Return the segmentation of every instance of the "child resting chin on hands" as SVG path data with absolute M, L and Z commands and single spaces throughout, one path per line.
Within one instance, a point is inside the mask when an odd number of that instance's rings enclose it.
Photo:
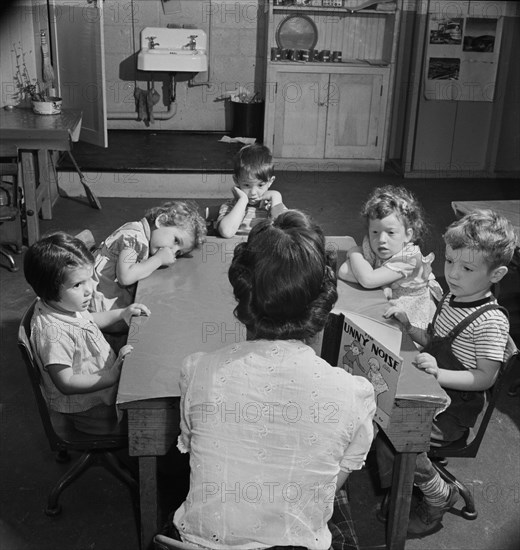
M 134 303 L 125 308 L 99 313 L 89 313 L 88 309 L 96 284 L 93 278 L 93 256 L 82 241 L 64 233 L 58 232 L 43 238 L 28 249 L 24 261 L 25 278 L 38 296 L 31 322 L 31 344 L 42 375 L 46 398 L 50 409 L 67 415 L 78 430 L 94 434 L 107 434 L 120 432 L 125 429 L 120 425 L 115 404 L 117 390 L 123 359 L 134 349 L 129 345 L 122 346 L 117 357 L 101 331 L 122 320 L 128 325 L 132 316 L 149 315 L 150 311 L 145 305 Z
M 234 174 L 233 178 L 236 185 L 233 189 L 234 198 L 223 204 L 220 208 L 216 226 L 219 235 L 225 238 L 230 238 L 236 235 L 247 235 L 255 225 L 263 219 L 274 219 L 281 213 L 287 209 L 283 203 L 281 193 L 270 189 L 275 179 L 272 155 L 270 151 L 266 146 L 258 144 L 244 146 L 234 158 Z

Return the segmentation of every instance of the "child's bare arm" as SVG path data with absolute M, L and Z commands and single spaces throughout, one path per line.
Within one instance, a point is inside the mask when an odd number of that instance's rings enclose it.
M 427 344 L 429 340 L 427 329 L 427 327 L 418 327 L 411 325 L 408 316 L 404 310 L 396 306 L 392 306 L 387 309 L 383 315 L 384 318 L 388 319 L 393 318 L 399 322 L 403 326 L 403 331 L 409 334 L 413 341 L 423 346 Z
M 352 271 L 350 264 L 350 260 L 347 259 L 346 261 L 342 263 L 338 271 L 338 276 L 339 278 L 348 282 L 352 282 L 356 283 L 358 282 L 355 276 Z
M 476 369 L 450 370 L 439 368 L 437 362 L 434 357 L 427 353 L 419 353 L 414 362 L 417 367 L 436 377 L 440 385 L 445 388 L 462 391 L 483 391 L 489 389 L 494 383 L 500 367 L 500 362 L 487 359 L 478 359 Z
M 364 287 L 369 289 L 381 287 L 392 283 L 402 278 L 402 274 L 389 268 L 384 266 L 374 269 L 364 257 L 361 247 L 355 247 L 348 252 L 348 258 L 350 261 L 350 266 L 353 274 L 356 278 L 358 283 Z
M 149 316 L 151 312 L 146 305 L 138 303 L 134 303 L 126 308 L 122 308 L 101 312 L 92 312 L 92 318 L 101 330 L 106 329 L 118 322 L 122 320 L 128 325 L 130 324 L 130 320 L 132 316 Z
M 64 395 L 91 393 L 112 386 L 118 382 L 120 375 L 121 369 L 124 359 L 134 348 L 130 345 L 126 345 L 122 347 L 114 364 L 111 369 L 103 369 L 97 373 L 91 374 L 74 374 L 72 366 L 60 364 L 51 364 L 46 367 L 53 382 Z
M 244 218 L 248 203 L 248 196 L 237 186 L 233 188 L 233 194 L 237 200 L 233 207 L 221 220 L 218 225 L 217 229 L 220 235 L 225 238 L 230 238 L 234 236 L 238 230 L 242 221 Z
M 176 259 L 174 249 L 167 247 L 159 249 L 154 255 L 140 262 L 135 262 L 135 251 L 131 248 L 126 248 L 119 254 L 116 270 L 117 277 L 120 284 L 127 286 L 131 285 L 147 277 L 160 267 L 170 265 L 174 263 Z

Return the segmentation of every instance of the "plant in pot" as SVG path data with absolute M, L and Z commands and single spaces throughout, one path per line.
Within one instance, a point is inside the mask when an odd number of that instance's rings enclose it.
M 51 94 L 52 87 L 52 83 L 43 83 L 36 79 L 31 79 L 25 61 L 25 53 L 20 49 L 15 46 L 14 51 L 16 58 L 16 65 L 17 69 L 14 80 L 17 90 L 16 98 L 20 104 L 25 100 L 30 100 L 34 112 L 43 115 L 55 115 L 61 113 L 62 99 Z

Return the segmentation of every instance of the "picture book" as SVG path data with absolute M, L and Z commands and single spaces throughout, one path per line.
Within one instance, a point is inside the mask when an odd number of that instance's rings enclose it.
M 397 386 L 402 364 L 402 359 L 399 354 L 401 345 L 402 334 L 400 330 L 393 326 L 353 312 L 334 310 L 338 317 L 335 330 L 340 331 L 337 364 L 351 374 L 366 377 L 374 386 L 377 408 L 374 420 L 383 428 L 387 427 L 394 402 Z

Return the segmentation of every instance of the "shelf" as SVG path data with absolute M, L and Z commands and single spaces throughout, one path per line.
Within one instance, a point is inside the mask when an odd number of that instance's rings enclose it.
M 359 10 L 342 7 L 314 6 L 273 6 L 273 13 L 288 12 L 300 12 L 329 13 L 347 15 L 367 14 L 388 15 L 394 15 L 397 10 L 385 10 L 365 9 Z
M 340 62 L 331 62 L 309 61 L 285 60 L 270 60 L 269 63 L 278 66 L 291 65 L 319 67 L 327 67 L 331 69 L 340 67 L 355 66 L 378 67 L 387 67 L 391 64 L 382 60 L 344 60 Z

